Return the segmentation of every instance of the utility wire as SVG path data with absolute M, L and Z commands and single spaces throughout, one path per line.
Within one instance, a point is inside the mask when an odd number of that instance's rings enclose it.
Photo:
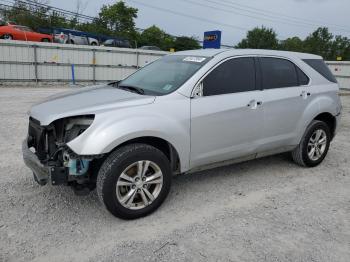
M 134 0 L 129 0 L 129 1 L 137 4 L 146 7 L 164 12 L 166 12 L 192 19 L 197 20 L 202 22 L 206 22 L 211 24 L 218 25 L 233 29 L 237 29 L 245 32 L 250 30 L 250 29 L 234 25 L 220 22 L 204 18 L 200 17 L 194 16 L 187 14 L 179 12 L 164 8 L 151 5 Z M 287 38 L 286 36 L 280 35 L 283 38 Z
M 276 19 L 265 18 L 263 17 L 259 17 L 247 14 L 243 14 L 233 10 L 229 10 L 227 9 L 221 8 L 214 6 L 204 4 L 189 0 L 179 0 L 181 1 L 189 3 L 193 5 L 205 7 L 223 12 L 230 14 L 235 14 L 259 20 L 263 20 L 273 22 L 277 22 L 287 24 L 287 25 L 300 26 L 304 28 L 305 28 L 305 25 L 298 24 L 294 23 L 281 21 Z
M 253 18 L 260 19 L 264 19 L 271 18 L 275 20 L 291 23 L 299 25 L 304 27 L 305 26 L 319 27 L 321 22 L 311 23 L 308 21 L 304 21 L 301 19 L 293 18 L 289 18 L 288 16 L 272 14 L 262 11 L 258 11 L 252 10 L 245 8 L 239 7 L 241 6 L 237 4 L 233 4 L 229 1 L 224 1 L 222 2 L 210 0 L 203 0 L 205 1 L 220 7 L 227 7 L 234 10 L 238 10 L 252 14 L 258 15 L 259 17 L 254 16 Z M 346 28 L 343 26 L 339 26 L 329 25 L 328 27 L 336 29 L 340 29 L 338 30 L 333 30 L 336 31 L 345 31 L 350 32 L 350 27 Z M 243 14 L 241 14 L 247 16 L 249 15 Z M 230 3 L 231 4 L 226 4 L 226 3 Z
M 222 2 L 230 4 L 232 6 L 236 7 L 238 6 L 246 8 L 253 10 L 255 10 L 261 13 L 267 13 L 271 15 L 279 16 L 285 18 L 289 18 L 298 21 L 304 21 L 313 23 L 320 24 L 324 23 L 324 21 L 320 20 L 309 19 L 292 16 L 284 14 L 283 14 L 269 10 L 258 8 L 253 7 L 248 5 L 241 4 L 234 1 L 225 0 L 221 0 L 218 4 L 222 4 Z M 328 23 L 328 25 L 341 28 L 349 29 L 349 27 L 343 25 Z M 205 1 L 207 0 L 203 0 Z
M 12 4 L 13 5 L 8 7 L 10 7 L 19 9 L 23 9 L 19 7 L 14 5 L 16 2 L 20 3 L 37 7 L 46 8 L 50 10 L 48 11 L 59 13 L 67 16 L 80 18 L 84 20 L 91 21 L 92 21 L 96 18 L 89 16 L 81 15 L 81 14 L 66 10 L 54 7 L 49 5 L 38 3 L 31 1 L 27 0 L 27 1 L 16 0 L 18 1 L 12 0 L 0 0 L 1 1 L 3 2 Z
M 59 9 L 60 10 L 58 11 L 52 9 L 58 9 L 58 8 L 44 4 L 40 4 L 40 6 L 44 6 L 51 9 L 51 11 L 53 11 L 62 14 L 73 16 L 75 17 L 76 13 L 71 14 L 73 13 L 72 12 L 64 10 L 65 9 Z M 21 10 L 27 10 L 27 9 L 12 5 L 8 5 L 6 4 L 0 3 L 0 12 L 1 10 L 5 11 L 12 8 L 14 9 Z M 9 4 L 14 4 L 15 1 L 13 0 L 0 0 L 0 2 L 11 3 Z M 92 21 L 96 19 L 98 17 L 91 17 L 86 19 Z M 233 46 L 229 45 L 222 44 L 223 47 L 231 47 Z M 142 31 L 146 30 L 141 28 L 136 28 L 136 30 Z M 167 35 L 169 35 L 176 38 L 180 36 L 169 34 Z M 203 43 L 203 41 L 197 40 L 195 40 L 199 43 Z M 46 14 L 45 16 L 48 17 L 50 16 Z M 6 8 L 1 8 L 1 6 L 5 7 Z M 19 1 L 22 2 L 24 1 Z M 28 1 L 30 0 L 26 0 Z
M 130 1 L 148 8 L 155 9 L 160 11 L 174 14 L 180 16 L 209 23 L 217 25 L 225 26 L 226 27 L 233 28 L 238 30 L 245 31 L 249 30 L 250 29 L 246 28 L 230 24 L 218 22 L 213 20 L 208 19 L 187 14 L 179 12 L 164 8 L 151 5 L 141 2 L 134 0 L 128 0 Z
M 76 12 L 66 10 L 49 5 L 40 3 L 30 0 L 23 1 L 19 0 L 16 1 L 19 2 L 33 5 L 41 7 L 49 8 L 49 9 L 62 12 L 76 16 L 80 16 L 79 17 L 93 20 L 94 18 L 94 17 L 81 14 L 80 14 Z M 12 1 L 16 2 L 15 0 Z

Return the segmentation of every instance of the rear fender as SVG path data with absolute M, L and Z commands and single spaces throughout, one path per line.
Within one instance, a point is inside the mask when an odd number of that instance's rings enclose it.
M 322 113 L 328 113 L 334 116 L 338 114 L 338 110 L 339 105 L 336 103 L 337 99 L 331 94 L 327 93 L 328 94 L 321 95 L 313 99 L 307 106 L 304 111 L 303 115 L 297 125 L 297 135 L 296 139 L 293 144 L 297 145 L 298 144 L 299 144 L 302 138 L 307 127 L 316 117 Z M 335 96 L 337 96 L 335 92 L 334 95 Z

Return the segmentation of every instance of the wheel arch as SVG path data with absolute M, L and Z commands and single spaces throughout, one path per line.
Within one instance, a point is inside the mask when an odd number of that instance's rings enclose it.
M 312 120 L 317 120 L 326 123 L 330 130 L 331 134 L 331 135 L 332 140 L 335 134 L 336 124 L 336 117 L 331 114 L 331 113 L 328 112 L 324 112 L 319 114 Z
M 1 35 L 1 39 L 5 39 L 4 38 L 6 35 L 11 36 L 12 40 L 14 40 L 14 38 L 13 34 L 9 33 L 4 33 Z
M 147 144 L 156 148 L 165 154 L 169 161 L 170 162 L 172 171 L 177 173 L 181 172 L 181 163 L 178 151 L 176 149 L 170 142 L 162 138 L 153 136 L 142 136 L 136 138 L 130 139 L 120 144 L 114 148 L 111 152 L 112 152 L 121 147 L 127 145 L 137 143 Z

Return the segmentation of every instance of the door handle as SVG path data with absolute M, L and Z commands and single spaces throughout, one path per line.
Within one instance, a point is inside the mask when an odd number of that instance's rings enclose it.
M 300 93 L 300 97 L 305 98 L 303 99 L 307 99 L 310 95 L 311 97 L 311 93 L 305 91 L 302 91 L 301 95 Z
M 257 109 L 257 107 L 262 105 L 262 101 L 251 100 L 247 105 L 247 107 L 251 108 L 252 109 Z

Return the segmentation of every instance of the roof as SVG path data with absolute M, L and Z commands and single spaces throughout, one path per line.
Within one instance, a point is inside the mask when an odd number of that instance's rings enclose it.
M 233 49 L 203 49 L 184 51 L 180 52 L 176 52 L 175 55 L 188 55 L 197 56 L 212 57 L 216 56 L 220 54 L 224 54 L 228 56 L 251 55 L 263 55 L 272 56 L 293 57 L 297 57 L 301 59 L 322 59 L 322 57 L 320 56 L 311 54 L 294 52 L 286 51 L 268 50 L 262 49 L 235 49 L 231 48 Z

